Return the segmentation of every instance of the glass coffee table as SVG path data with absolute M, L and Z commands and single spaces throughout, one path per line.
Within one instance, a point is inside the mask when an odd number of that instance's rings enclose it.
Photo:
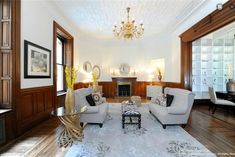
M 51 113 L 53 116 L 57 116 L 61 122 L 64 126 L 64 127 L 61 133 L 59 134 L 58 139 L 58 143 L 60 147 L 64 147 L 65 148 L 72 145 L 74 141 L 81 141 L 83 137 L 83 129 L 80 125 L 79 118 L 80 120 L 80 116 L 79 115 L 87 110 L 87 108 L 86 106 L 82 108 L 78 111 L 74 111 L 73 113 L 66 113 L 64 107 L 60 107 L 52 111 Z
M 122 101 L 122 128 L 125 128 L 126 123 L 128 125 L 138 125 L 139 130 L 141 127 L 141 115 L 139 111 L 137 111 L 137 104 L 136 106 L 135 102 L 124 101 L 123 103 Z

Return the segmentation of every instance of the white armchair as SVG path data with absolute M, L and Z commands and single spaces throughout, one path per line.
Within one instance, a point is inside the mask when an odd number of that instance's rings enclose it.
M 214 87 L 207 87 L 209 88 L 209 92 L 210 100 L 214 105 L 214 110 L 213 108 L 212 114 L 214 114 L 216 110 L 217 106 L 218 105 L 231 106 L 235 106 L 235 103 L 232 102 L 227 100 L 217 98 L 216 94 L 213 88 Z M 209 108 L 210 111 L 211 107 L 211 105 Z
M 80 118 L 80 122 L 83 123 L 88 123 L 99 124 L 100 127 L 102 127 L 107 114 L 108 109 L 108 105 L 105 98 L 101 98 L 103 99 L 103 103 L 99 105 L 95 106 L 90 106 L 86 99 L 86 96 L 92 93 L 92 88 L 83 88 L 75 90 L 75 105 L 77 109 L 79 109 L 85 106 L 87 106 L 87 110 L 83 113 L 81 114 Z
M 165 129 L 167 125 L 172 125 L 181 124 L 186 125 L 191 111 L 194 100 L 195 94 L 190 91 L 182 89 L 173 88 L 168 88 L 167 86 L 164 90 L 165 94 L 175 95 L 172 103 L 170 107 L 161 106 L 154 102 L 156 98 L 152 98 L 151 101 L 151 103 L 149 105 L 149 112 L 155 116 L 162 125 L 164 129 Z

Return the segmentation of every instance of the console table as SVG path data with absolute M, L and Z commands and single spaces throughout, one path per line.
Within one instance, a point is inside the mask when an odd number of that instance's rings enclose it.
M 157 94 L 161 94 L 162 92 L 162 86 L 152 85 L 147 85 L 146 88 L 146 98 L 151 98 L 157 95 Z
M 217 97 L 220 98 L 227 100 L 229 100 L 235 102 L 235 92 L 231 93 L 224 91 L 217 91 L 216 94 Z
M 85 105 L 80 111 L 76 111 L 72 113 L 66 113 L 64 107 L 60 107 L 50 113 L 54 116 L 57 116 L 61 122 L 64 126 L 63 130 L 62 131 L 59 135 L 58 139 L 58 143 L 60 147 L 64 147 L 65 148 L 72 145 L 74 141 L 79 140 L 77 141 L 82 141 L 83 135 L 83 129 L 80 125 L 80 123 L 79 118 L 80 118 L 79 114 L 85 112 L 87 109 Z

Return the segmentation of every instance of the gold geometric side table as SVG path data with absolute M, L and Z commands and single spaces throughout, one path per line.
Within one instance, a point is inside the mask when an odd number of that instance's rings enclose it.
M 82 141 L 83 136 L 84 137 L 83 133 L 83 129 L 80 125 L 80 117 L 79 115 L 87 110 L 87 108 L 86 106 L 82 108 L 81 109 L 80 111 L 76 111 L 72 113 L 66 113 L 64 107 L 60 107 L 55 110 L 54 110 L 50 113 L 54 116 L 57 116 L 63 125 L 64 126 L 62 132 L 59 134 L 58 139 L 58 143 L 60 147 L 64 147 L 65 148 L 68 146 L 72 146 L 72 144 L 76 141 Z

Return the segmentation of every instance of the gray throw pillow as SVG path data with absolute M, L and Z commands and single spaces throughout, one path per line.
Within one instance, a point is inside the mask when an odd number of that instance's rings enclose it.
M 97 93 L 92 93 L 92 96 L 94 101 L 96 105 L 99 105 L 103 103 L 103 100 L 101 95 L 98 91 Z
M 160 95 L 156 97 L 156 101 L 155 99 L 156 104 L 166 107 L 166 99 L 164 95 Z

